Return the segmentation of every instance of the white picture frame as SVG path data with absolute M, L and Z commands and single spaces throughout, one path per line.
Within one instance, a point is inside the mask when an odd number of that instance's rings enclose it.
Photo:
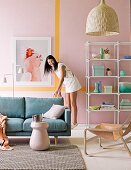
M 16 85 L 25 86 L 51 86 L 51 75 L 45 75 L 44 72 L 44 67 L 45 61 L 47 56 L 51 54 L 51 37 L 15 37 L 13 38 L 14 44 L 13 42 L 14 46 L 14 80 Z M 27 50 L 29 48 L 34 50 L 33 53 L 33 55 L 27 58 L 27 54 L 26 56 Z M 19 71 L 20 69 L 21 71 L 21 72 Z

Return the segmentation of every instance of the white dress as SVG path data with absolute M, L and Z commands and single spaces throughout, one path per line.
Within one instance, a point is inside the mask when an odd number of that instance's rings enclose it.
M 58 63 L 58 67 L 56 71 L 55 72 L 58 78 L 60 79 L 61 77 L 61 71 L 60 70 L 61 66 L 65 66 L 66 75 L 65 75 L 63 84 L 65 87 L 65 92 L 68 93 L 74 92 L 80 90 L 81 88 L 81 86 L 77 78 L 70 70 L 66 65 L 62 63 Z

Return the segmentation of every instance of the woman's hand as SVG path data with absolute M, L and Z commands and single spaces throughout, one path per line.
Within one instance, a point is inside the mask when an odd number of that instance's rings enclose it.
M 62 91 L 57 91 L 59 90 L 55 91 L 55 94 L 54 92 L 53 97 L 62 97 L 61 92 Z
M 58 93 L 58 91 L 55 91 L 53 95 L 53 97 L 57 97 Z
M 60 68 L 61 77 L 59 79 L 59 83 L 57 89 L 54 94 L 53 97 L 62 97 L 61 92 L 61 90 L 64 79 L 66 72 L 65 71 L 65 67 L 63 64 Z

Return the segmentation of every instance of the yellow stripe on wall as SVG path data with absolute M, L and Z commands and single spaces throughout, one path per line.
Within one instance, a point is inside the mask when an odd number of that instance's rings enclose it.
M 59 51 L 60 37 L 60 0 L 55 0 L 55 35 L 54 42 L 55 40 L 54 45 L 55 43 L 55 49 L 54 54 L 56 59 L 59 60 Z
M 20 87 L 16 86 L 18 87 L 14 87 L 14 91 L 55 91 L 56 88 L 54 87 Z M 12 91 L 13 87 L 7 86 L 9 87 L 5 86 L 7 87 L 0 87 L 0 91 Z
M 55 48 L 54 51 L 54 55 L 57 61 L 59 61 L 59 54 L 60 40 L 60 0 L 55 0 L 55 35 L 54 42 L 55 46 L 54 44 Z M 59 86 L 58 85 L 58 81 L 59 82 L 57 77 L 55 75 L 55 87 Z

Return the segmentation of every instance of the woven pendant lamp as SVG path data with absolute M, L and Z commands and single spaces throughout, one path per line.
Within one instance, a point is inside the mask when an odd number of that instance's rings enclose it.
M 87 35 L 96 36 L 106 36 L 115 35 L 119 34 L 119 24 L 117 15 L 115 11 L 109 6 L 105 4 L 105 0 L 101 0 L 100 4 L 91 10 L 87 18 L 86 27 L 86 33 Z

